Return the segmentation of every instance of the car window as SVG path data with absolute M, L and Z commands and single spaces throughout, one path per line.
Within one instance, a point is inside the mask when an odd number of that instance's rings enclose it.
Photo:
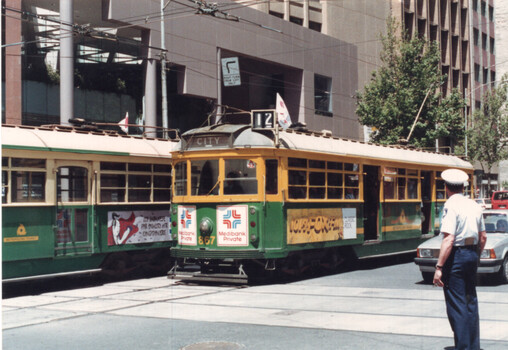
M 484 217 L 486 229 L 487 232 L 495 232 L 508 233 L 508 218 L 506 214 L 502 213 L 484 213 L 483 215 Z
M 508 192 L 495 192 L 493 198 L 495 200 L 504 200 L 508 199 Z

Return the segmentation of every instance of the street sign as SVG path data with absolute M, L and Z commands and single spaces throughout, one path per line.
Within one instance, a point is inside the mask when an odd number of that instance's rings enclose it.
M 240 71 L 238 57 L 232 57 L 228 58 L 221 58 L 222 66 L 222 71 L 224 86 L 237 86 L 241 85 Z

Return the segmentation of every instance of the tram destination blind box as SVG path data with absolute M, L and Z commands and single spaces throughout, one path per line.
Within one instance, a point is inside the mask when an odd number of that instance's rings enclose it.
M 251 116 L 252 114 L 252 129 L 275 130 L 277 123 L 277 114 L 275 110 L 253 110 Z

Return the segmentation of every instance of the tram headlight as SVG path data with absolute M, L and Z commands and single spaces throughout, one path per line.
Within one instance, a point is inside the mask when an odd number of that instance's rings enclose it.
M 209 236 L 212 232 L 213 230 L 213 226 L 212 221 L 208 218 L 203 218 L 200 223 L 199 228 L 201 235 L 205 236 Z

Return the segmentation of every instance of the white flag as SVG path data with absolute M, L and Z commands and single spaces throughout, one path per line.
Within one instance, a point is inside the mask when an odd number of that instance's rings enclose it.
M 285 130 L 286 129 L 292 124 L 290 116 L 286 106 L 283 100 L 279 94 L 280 93 L 277 93 L 276 100 L 276 113 L 277 111 L 279 125 Z
M 122 131 L 125 131 L 123 132 L 128 133 L 128 123 L 129 125 L 128 116 L 128 111 L 127 111 L 124 119 L 121 120 L 118 124 Z

